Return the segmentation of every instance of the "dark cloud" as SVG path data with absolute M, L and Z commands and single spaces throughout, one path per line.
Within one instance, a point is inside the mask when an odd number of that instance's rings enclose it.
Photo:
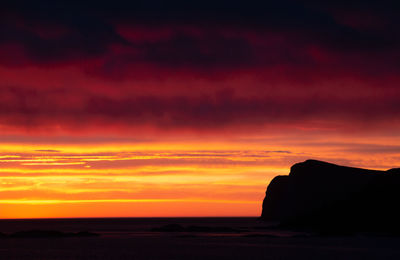
M 75 74 L 68 74 L 76 80 L 72 83 L 66 75 L 53 78 L 41 86 L 29 87 L 35 84 L 35 75 L 25 80 L 8 80 L 8 72 L 0 71 L 5 82 L 0 84 L 0 122 L 6 126 L 23 126 L 30 128 L 46 125 L 64 127 L 111 125 L 132 127 L 147 124 L 162 128 L 220 128 L 239 124 L 256 126 L 278 123 L 292 124 L 306 121 L 331 122 L 346 121 L 346 127 L 387 122 L 397 124 L 399 92 L 398 88 L 400 64 L 400 37 L 398 28 L 400 21 L 395 11 L 398 6 L 397 2 L 356 1 L 349 3 L 342 1 L 164 1 L 117 1 L 105 1 L 6 1 L 1 8 L 0 45 L 0 69 L 45 69 L 49 76 L 58 68 L 73 68 Z M 234 83 L 233 79 L 238 75 L 243 76 Z
M 109 44 L 120 41 L 120 37 L 115 33 L 110 25 L 99 19 L 72 17 L 76 20 L 59 21 L 56 17 L 53 21 L 50 16 L 45 19 L 41 18 L 38 19 L 26 17 L 20 14 L 10 16 L 6 16 L 0 30 L 2 36 L 0 39 L 0 47 L 14 45 L 19 46 L 24 55 L 17 55 L 20 53 L 2 53 L 1 63 L 7 65 L 38 65 L 61 64 L 68 64 L 72 61 L 77 62 L 83 62 L 88 59 L 93 59 L 101 56 L 107 53 Z
M 378 99 L 374 97 L 346 98 L 323 97 L 323 96 L 283 98 L 268 96 L 259 96 L 243 97 L 235 95 L 233 91 L 227 90 L 211 95 L 192 97 L 175 95 L 171 97 L 153 96 L 135 96 L 112 98 L 112 97 L 81 94 L 79 103 L 69 103 L 68 100 L 75 94 L 56 95 L 51 91 L 41 91 L 40 95 L 33 91 L 18 92 L 2 91 L 0 107 L 0 122 L 5 125 L 34 129 L 58 127 L 63 128 L 85 129 L 109 125 L 127 129 L 150 125 L 160 129 L 221 129 L 238 125 L 243 125 L 257 128 L 261 128 L 268 124 L 307 125 L 312 125 L 314 121 L 320 122 L 341 122 L 338 127 L 344 129 L 366 127 L 372 130 L 390 124 L 395 128 L 398 124 L 392 120 L 400 116 L 400 110 L 397 97 Z
M 109 1 L 102 1 L 79 3 L 63 1 L 34 1 L 18 1 L 4 4 L 0 44 L 21 44 L 25 52 L 27 61 L 18 61 L 11 55 L 2 58 L 2 64 L 30 64 L 67 63 L 72 60 L 83 62 L 88 59 L 104 58 L 106 67 L 113 63 L 124 64 L 114 61 L 123 59 L 111 51 L 111 46 L 117 44 L 129 49 L 136 54 L 122 53 L 125 60 L 163 65 L 228 67 L 240 64 L 244 66 L 255 63 L 261 66 L 265 63 L 280 62 L 297 64 L 304 59 L 304 47 L 317 46 L 339 56 L 346 56 L 354 52 L 366 55 L 370 52 L 382 54 L 388 59 L 392 53 L 387 50 L 398 50 L 399 42 L 399 33 L 391 33 L 384 29 L 377 31 L 363 31 L 344 23 L 338 18 L 338 5 L 342 12 L 348 9 L 356 18 L 359 10 L 361 17 L 366 11 L 393 14 L 391 5 L 381 6 L 369 1 L 345 6 L 333 3 L 322 4 L 311 1 L 281 1 L 277 2 L 245 1 L 221 1 L 217 3 L 209 1 Z M 169 38 L 144 44 L 139 37 L 136 42 L 130 42 L 115 31 L 120 23 L 142 28 L 167 27 L 173 31 Z M 55 39 L 43 38 L 43 33 L 31 29 L 34 23 L 40 23 L 36 27 L 45 27 L 50 24 L 58 26 L 46 30 L 66 29 L 66 33 Z M 197 38 L 175 29 L 177 25 L 188 25 L 195 29 L 203 31 L 203 35 Z M 281 52 L 290 53 L 280 61 L 276 54 L 278 50 L 269 44 L 273 37 L 282 38 Z M 399 19 L 392 15 L 387 15 L 386 28 L 399 26 Z M 255 46 L 248 36 L 249 32 L 265 41 Z M 232 37 L 225 37 L 223 33 L 231 31 L 237 34 Z

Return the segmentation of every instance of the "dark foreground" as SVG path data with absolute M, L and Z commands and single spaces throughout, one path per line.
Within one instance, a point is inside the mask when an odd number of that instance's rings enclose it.
M 268 228 L 267 223 L 259 221 L 255 218 L 189 218 L 141 219 L 69 219 L 47 220 L 0 220 L 0 232 L 4 234 L 0 239 L 0 259 L 400 259 L 400 237 L 376 236 L 371 235 L 321 236 L 306 233 L 285 231 Z M 100 236 L 62 236 L 56 237 L 52 236 L 55 232 L 49 232 L 50 236 L 34 237 L 11 237 L 16 232 L 30 230 L 53 230 L 57 233 L 66 233 L 88 231 Z

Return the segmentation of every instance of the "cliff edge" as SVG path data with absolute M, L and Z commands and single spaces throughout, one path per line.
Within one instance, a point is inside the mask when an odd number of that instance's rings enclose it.
M 315 160 L 308 160 L 292 166 L 288 176 L 277 176 L 272 180 L 267 189 L 263 205 L 261 218 L 265 220 L 278 221 L 285 227 L 308 228 L 322 230 L 375 231 L 400 232 L 400 213 L 398 209 L 400 201 L 400 169 L 393 169 L 386 171 L 380 171 L 342 166 Z

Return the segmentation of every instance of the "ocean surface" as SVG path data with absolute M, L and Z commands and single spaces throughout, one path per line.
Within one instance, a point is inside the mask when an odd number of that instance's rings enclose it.
M 259 218 L 238 218 L 210 217 L 204 218 L 190 217 L 182 218 L 77 218 L 55 219 L 12 219 L 0 220 L 0 233 L 13 232 L 31 229 L 69 231 L 67 232 L 90 231 L 103 234 L 104 235 L 111 233 L 117 233 L 121 235 L 140 233 L 145 233 L 154 228 L 160 227 L 171 224 L 177 224 L 185 226 L 194 225 L 217 227 L 221 227 L 226 226 L 234 228 L 255 228 L 268 226 L 269 223 L 266 223 L 257 219 Z
M 307 233 L 271 228 L 276 223 L 269 223 L 261 221 L 257 218 L 227 218 L 93 218 L 71 219 L 40 219 L 0 220 L 0 259 L 400 259 L 400 238 L 396 237 L 374 236 L 360 236 L 362 235 L 325 237 Z M 55 231 L 62 233 L 91 232 L 86 234 L 97 234 L 97 236 L 76 236 L 56 237 L 44 235 L 37 237 L 30 232 L 28 236 L 22 232 L 36 230 L 32 233 L 46 231 Z M 15 232 L 21 232 L 25 235 L 17 237 Z

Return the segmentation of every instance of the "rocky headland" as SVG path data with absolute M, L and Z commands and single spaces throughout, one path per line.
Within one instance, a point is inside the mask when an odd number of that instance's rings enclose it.
M 268 186 L 263 204 L 261 219 L 269 221 L 278 221 L 281 227 L 288 228 L 307 229 L 330 233 L 363 232 L 369 232 L 400 233 L 400 212 L 399 208 L 400 198 L 400 169 L 392 169 L 384 171 L 371 170 L 342 166 L 315 160 L 308 160 L 292 166 L 289 175 L 275 177 Z

